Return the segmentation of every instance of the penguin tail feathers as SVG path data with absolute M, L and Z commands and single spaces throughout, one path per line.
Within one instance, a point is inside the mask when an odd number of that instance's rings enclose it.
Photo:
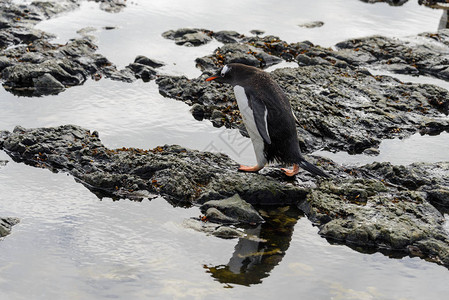
M 301 160 L 299 163 L 299 166 L 305 170 L 315 175 L 328 178 L 331 176 L 329 175 L 322 170 L 321 169 L 305 160 Z

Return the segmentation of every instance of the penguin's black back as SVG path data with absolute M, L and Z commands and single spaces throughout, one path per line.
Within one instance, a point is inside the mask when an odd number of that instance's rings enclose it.
M 250 107 L 252 99 L 256 98 L 262 102 L 267 107 L 267 127 L 269 135 L 271 139 L 271 143 L 264 142 L 264 152 L 266 157 L 269 162 L 275 161 L 288 164 L 299 163 L 302 159 L 297 136 L 296 125 L 289 100 L 278 84 L 273 80 L 269 74 L 256 68 L 243 65 L 238 65 L 239 68 L 245 68 L 237 73 L 242 75 L 237 79 L 238 85 L 243 87 L 248 98 Z

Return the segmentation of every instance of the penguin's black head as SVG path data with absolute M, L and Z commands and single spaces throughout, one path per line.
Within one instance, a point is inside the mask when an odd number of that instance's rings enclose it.
M 233 66 L 227 65 L 226 65 L 224 67 L 220 69 L 217 73 L 210 77 L 206 79 L 206 81 L 210 81 L 215 80 L 216 82 L 232 84 L 233 82 Z

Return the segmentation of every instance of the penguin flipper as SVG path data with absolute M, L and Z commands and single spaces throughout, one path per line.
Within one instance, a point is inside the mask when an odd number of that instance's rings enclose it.
M 264 103 L 254 95 L 250 93 L 246 95 L 249 101 L 253 114 L 256 126 L 260 135 L 267 144 L 271 144 L 271 139 L 269 135 L 268 128 L 268 111 Z

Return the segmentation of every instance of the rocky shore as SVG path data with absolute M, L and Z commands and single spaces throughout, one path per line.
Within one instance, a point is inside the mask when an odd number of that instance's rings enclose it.
M 415 133 L 436 134 L 449 130 L 448 107 L 448 91 L 434 85 L 405 83 L 390 76 L 373 76 L 369 68 L 380 68 L 394 73 L 431 76 L 449 81 L 449 30 L 442 30 L 437 33 L 426 33 L 405 39 L 396 39 L 377 36 L 340 42 L 334 49 L 320 47 L 309 42 L 288 43 L 275 36 L 264 36 L 257 30 L 253 36 L 246 36 L 237 32 L 187 28 L 167 31 L 162 35 L 179 45 L 198 47 L 214 39 L 224 44 L 209 55 L 197 58 L 196 63 L 203 74 L 195 79 L 159 74 L 157 68 L 164 64 L 141 55 L 121 71 L 106 58 L 96 52 L 97 47 L 88 34 L 62 45 L 51 43 L 52 35 L 32 28 L 37 22 L 78 7 L 80 0 L 68 0 L 55 2 L 34 2 L 29 5 L 17 5 L 9 1 L 0 2 L 0 71 L 3 88 L 15 94 L 33 96 L 60 93 L 69 87 L 83 84 L 87 79 L 99 80 L 103 77 L 128 82 L 140 79 L 147 81 L 155 79 L 161 95 L 188 103 L 195 118 L 212 120 L 212 125 L 238 129 L 246 134 L 232 91 L 229 87 L 203 81 L 206 77 L 226 63 L 238 62 L 264 68 L 288 61 L 295 67 L 276 69 L 270 73 L 290 98 L 294 113 L 299 122 L 297 129 L 302 150 L 307 153 L 320 149 L 353 153 L 374 152 L 382 140 L 397 137 L 403 138 Z M 224 154 L 196 151 L 176 145 L 166 145 L 147 150 L 130 148 L 108 149 L 102 143 L 97 132 L 74 125 L 65 125 L 57 127 L 28 129 L 18 126 L 12 131 L 0 130 L 0 149 L 6 152 L 16 161 L 58 172 L 67 172 L 99 197 L 138 200 L 162 196 L 174 205 L 199 205 L 204 216 L 197 221 L 218 224 L 210 227 L 210 233 L 222 237 L 242 237 L 241 233 L 227 224 L 253 226 L 266 222 L 260 206 L 269 205 L 299 207 L 319 229 L 319 233 L 333 242 L 343 243 L 360 250 L 372 250 L 420 257 L 449 267 L 449 234 L 444 226 L 444 214 L 449 204 L 449 162 L 429 164 L 417 163 L 407 166 L 396 166 L 389 163 L 376 163 L 358 167 L 342 166 L 324 158 L 311 156 L 307 158 L 333 176 L 329 179 L 315 178 L 303 171 L 294 178 L 288 178 L 276 168 L 269 167 L 256 174 L 237 172 L 238 164 Z M 118 12 L 126 5 L 126 1 L 97 1 L 105 11 Z M 0 235 L 7 234 L 16 219 L 0 219 Z M 218 274 L 222 268 L 210 267 L 211 273 Z M 288 227 L 291 232 L 295 219 Z
M 257 223 L 263 219 L 255 214 L 239 213 L 236 220 L 236 210 L 229 210 L 209 200 L 219 200 L 235 195 L 229 206 L 234 207 L 238 197 L 253 205 L 297 205 L 320 229 L 320 234 L 332 240 L 351 245 L 401 252 L 405 255 L 419 256 L 449 267 L 449 236 L 443 225 L 445 221 L 443 214 L 435 206 L 449 206 L 449 163 L 426 164 L 419 163 L 408 166 L 395 166 L 388 163 L 376 163 L 355 168 L 343 167 L 323 158 L 309 158 L 334 177 L 326 180 L 311 177 L 303 171 L 293 180 L 285 176 L 277 169 L 269 168 L 259 174 L 237 172 L 237 164 L 226 155 L 192 150 L 173 145 L 167 145 L 148 150 L 136 149 L 108 149 L 101 142 L 97 133 L 73 125 L 59 126 L 61 127 L 28 129 L 17 127 L 12 132 L 1 131 L 0 147 L 14 159 L 36 167 L 44 167 L 56 172 L 62 171 L 70 173 L 80 182 L 100 197 L 105 196 L 137 200 L 162 195 L 174 205 L 199 205 L 209 203 L 201 208 L 211 217 L 219 216 L 220 223 Z

